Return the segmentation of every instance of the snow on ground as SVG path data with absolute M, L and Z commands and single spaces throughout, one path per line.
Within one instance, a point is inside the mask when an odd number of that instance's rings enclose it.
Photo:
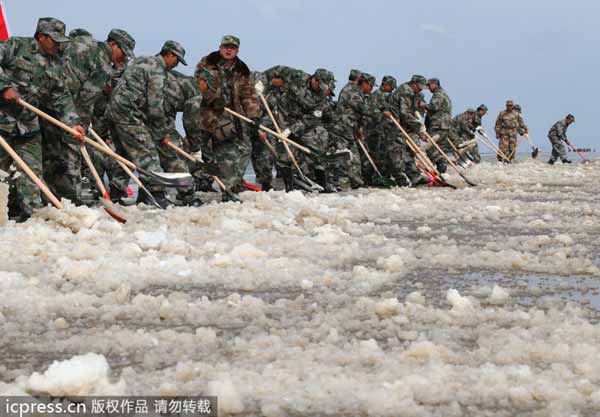
M 80 392 L 146 394 L 218 394 L 222 415 L 277 416 L 594 416 L 600 413 L 600 329 L 598 322 L 600 278 L 599 163 L 549 166 L 529 160 L 509 167 L 486 163 L 469 170 L 467 175 L 482 184 L 477 188 L 364 190 L 336 195 L 304 195 L 299 192 L 243 193 L 244 204 L 208 204 L 200 208 L 179 208 L 163 211 L 132 207 L 123 209 L 129 223 L 120 225 L 98 209 L 68 207 L 66 211 L 46 208 L 25 224 L 10 223 L 0 228 L 0 328 L 2 335 L 0 394 L 25 392 L 70 395 Z

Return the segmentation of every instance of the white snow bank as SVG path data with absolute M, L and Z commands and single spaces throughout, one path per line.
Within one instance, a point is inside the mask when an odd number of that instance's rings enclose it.
M 30 376 L 25 389 L 33 395 L 49 395 L 57 397 L 62 397 L 96 395 L 125 395 L 126 384 L 122 379 L 114 385 L 109 380 L 109 373 L 110 369 L 107 361 L 103 355 L 88 353 L 61 362 L 57 361 L 53 362 L 43 374 L 35 372 Z

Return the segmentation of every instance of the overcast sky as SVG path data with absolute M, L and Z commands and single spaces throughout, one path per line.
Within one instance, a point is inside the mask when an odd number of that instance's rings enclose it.
M 38 16 L 53 16 L 64 20 L 68 30 L 79 27 L 87 28 L 99 39 L 104 39 L 112 27 L 127 29 L 137 40 L 136 54 L 140 55 L 156 53 L 166 39 L 181 41 L 186 48 L 189 67 L 178 68 L 188 74 L 202 56 L 216 49 L 222 34 L 234 34 L 242 38 L 240 56 L 252 69 L 263 70 L 279 63 L 311 71 L 319 67 L 329 68 L 336 74 L 338 90 L 344 85 L 350 68 L 357 68 L 377 76 L 393 75 L 402 83 L 415 73 L 439 78 L 453 100 L 455 114 L 485 102 L 491 110 L 483 125 L 492 132 L 496 116 L 509 97 L 522 105 L 524 116 L 536 144 L 548 149 L 547 132 L 554 122 L 572 112 L 577 122 L 569 129 L 570 137 L 579 146 L 600 148 L 595 124 L 599 113 L 597 101 L 600 66 L 598 47 L 600 39 L 600 2 L 592 0 L 511 0 L 496 1 L 476 0 L 383 1 L 287 0 L 209 1 L 195 0 L 4 0 L 11 36 L 29 36 L 33 34 Z

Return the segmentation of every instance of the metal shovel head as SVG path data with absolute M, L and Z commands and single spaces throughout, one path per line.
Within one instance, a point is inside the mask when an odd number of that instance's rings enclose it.
M 293 179 L 294 185 L 299 189 L 309 192 L 313 193 L 317 193 L 323 191 L 323 188 L 319 185 L 315 183 L 313 183 L 307 178 L 305 179 L 309 181 L 306 181 L 294 174 Z
M 534 160 L 535 159 L 538 157 L 540 150 L 539 148 L 534 148 L 531 154 L 531 156 Z

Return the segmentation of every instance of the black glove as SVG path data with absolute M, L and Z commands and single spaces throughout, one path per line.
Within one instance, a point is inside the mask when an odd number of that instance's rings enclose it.
M 251 126 L 251 131 L 254 136 L 258 136 L 258 135 L 260 131 L 261 123 L 261 119 L 258 117 L 254 117 L 256 118 L 252 118 L 253 123 Z
M 214 110 L 219 113 L 223 113 L 225 108 L 225 102 L 222 98 L 218 97 L 212 101 L 211 106 L 213 109 Z

